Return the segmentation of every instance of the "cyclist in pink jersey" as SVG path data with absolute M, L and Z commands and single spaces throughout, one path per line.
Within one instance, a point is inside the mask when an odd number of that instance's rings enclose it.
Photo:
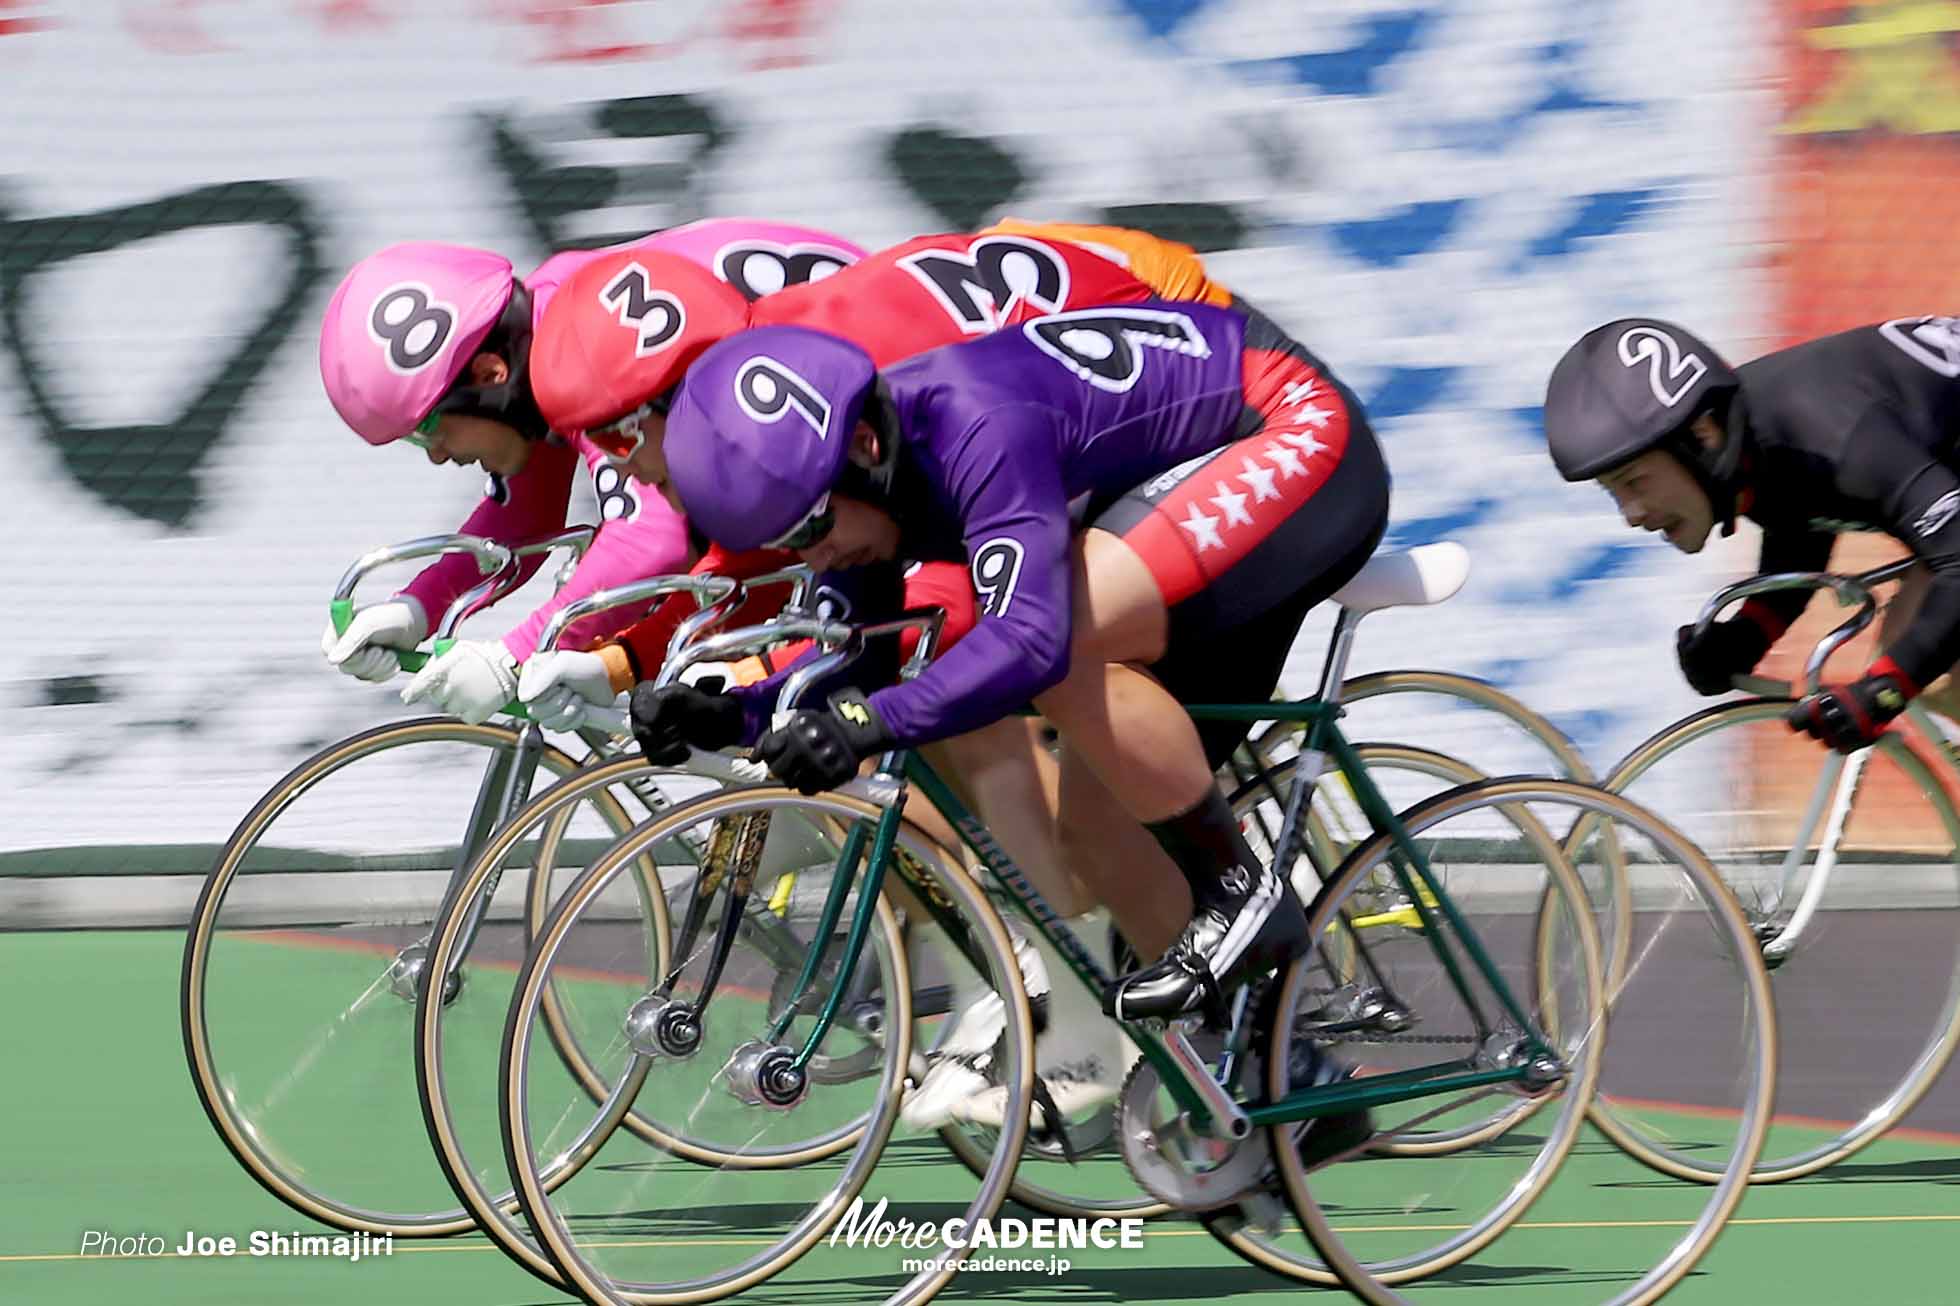
M 490 474 L 486 495 L 458 530 L 508 543 L 544 536 L 564 526 L 576 467 L 582 458 L 595 479 L 601 522 L 595 541 L 566 585 L 500 640 L 460 642 L 413 678 L 402 695 L 475 723 L 515 697 L 517 670 L 553 613 L 577 597 L 634 579 L 686 569 L 691 557 L 685 524 L 661 495 L 645 494 L 586 439 L 554 437 L 537 409 L 529 369 L 531 332 L 557 288 L 604 250 L 558 253 L 520 281 L 508 260 L 486 250 L 413 242 L 382 250 L 354 266 L 331 300 L 321 329 L 321 371 L 329 398 L 348 425 L 373 445 L 405 440 L 424 450 L 431 462 L 481 466 Z M 676 227 L 618 247 L 674 254 L 699 267 L 703 281 L 726 282 L 748 299 L 825 276 L 864 255 L 854 242 L 800 226 L 749 220 L 708 220 Z M 472 559 L 454 554 L 427 567 L 391 599 L 359 609 L 344 635 L 329 628 L 321 646 L 330 664 L 365 681 L 386 681 L 397 668 L 393 650 L 412 647 L 427 635 L 433 620 L 479 579 Z M 735 327 L 687 320 L 679 313 L 655 326 L 671 332 L 657 347 L 694 352 Z M 610 635 L 642 614 L 622 609 L 573 624 L 562 644 L 574 649 Z M 525 580 L 543 563 L 529 560 Z

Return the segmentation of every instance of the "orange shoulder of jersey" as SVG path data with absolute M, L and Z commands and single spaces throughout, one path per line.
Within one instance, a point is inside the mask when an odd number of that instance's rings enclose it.
M 986 229 L 982 234 L 1020 235 L 1042 240 L 1067 242 L 1086 248 L 1126 267 L 1130 273 L 1161 298 L 1229 306 L 1233 298 L 1229 290 L 1210 279 L 1201 258 L 1192 247 L 1135 229 L 1087 224 L 1033 222 L 1009 217 Z
M 754 325 L 801 325 L 839 335 L 861 346 L 880 368 L 927 350 L 969 339 L 1049 313 L 1090 305 L 1133 302 L 1159 294 L 1120 263 L 1075 242 L 1012 233 L 935 235 L 916 238 L 871 256 L 818 281 L 782 290 L 757 302 L 750 317 Z

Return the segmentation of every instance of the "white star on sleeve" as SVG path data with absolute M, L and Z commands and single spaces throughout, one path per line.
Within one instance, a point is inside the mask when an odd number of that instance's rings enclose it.
M 1278 443 L 1267 445 L 1263 452 L 1280 471 L 1282 477 L 1286 479 L 1306 475 L 1306 470 L 1301 460 L 1299 453 Z
M 1191 504 L 1191 515 L 1178 524 L 1191 533 L 1200 552 L 1213 548 L 1223 549 L 1223 540 L 1217 528 L 1218 518 L 1201 513 L 1198 503 Z
M 1207 501 L 1219 507 L 1224 514 L 1226 526 L 1254 524 L 1254 519 L 1244 506 L 1247 496 L 1242 493 L 1232 493 L 1226 481 L 1221 480 L 1216 483 L 1217 494 Z
M 1332 409 L 1323 408 L 1316 402 L 1320 393 L 1319 381 L 1311 381 L 1291 383 L 1286 388 L 1281 401 L 1281 407 L 1292 407 L 1296 409 L 1295 420 L 1304 422 L 1318 429 L 1325 427 L 1334 414 Z
M 1329 448 L 1325 444 L 1321 443 L 1313 433 L 1301 431 L 1283 433 L 1279 436 L 1283 441 L 1298 448 L 1304 456 L 1310 457 Z
M 1277 475 L 1273 470 L 1259 466 L 1249 455 L 1242 461 L 1243 471 L 1237 478 L 1252 488 L 1255 503 L 1272 499 L 1277 500 L 1281 497 L 1274 484 Z

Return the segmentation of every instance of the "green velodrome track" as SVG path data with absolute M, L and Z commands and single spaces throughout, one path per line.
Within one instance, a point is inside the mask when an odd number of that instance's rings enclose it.
M 245 1240 L 253 1230 L 315 1231 L 247 1178 L 216 1138 L 194 1099 L 182 1058 L 176 993 L 182 936 L 173 932 L 0 934 L 0 980 L 8 999 L 0 1082 L 8 1145 L 0 1178 L 0 1303 L 265 1303 L 421 1302 L 503 1306 L 567 1300 L 513 1266 L 479 1237 L 396 1244 L 393 1256 L 350 1264 L 330 1260 L 83 1257 L 84 1233 L 161 1234 L 173 1247 L 187 1229 Z M 1819 1177 L 1751 1193 L 1715 1251 L 1669 1300 L 1678 1303 L 1768 1302 L 1796 1306 L 1863 1300 L 1946 1305 L 1956 1300 L 1951 1251 L 1960 1235 L 1960 1137 L 1907 1130 Z M 1451 1272 L 1465 1303 L 1597 1302 L 1641 1272 L 1659 1237 L 1693 1210 L 1697 1192 L 1652 1177 L 1589 1137 L 1549 1195 L 1475 1267 Z M 962 1275 L 941 1300 L 1179 1303 L 1309 1292 L 1240 1262 L 1193 1225 L 1150 1225 L 1143 1250 L 1072 1252 L 1072 1271 L 1059 1278 L 1012 1272 Z M 897 1281 L 860 1252 L 822 1247 L 744 1300 L 853 1303 L 879 1300 Z M 866 1191 L 927 1215 L 962 1203 L 971 1181 L 933 1140 L 898 1139 Z M 726 1238 L 741 1238 L 739 1219 L 725 1232 L 654 1209 L 647 1225 L 677 1255 L 727 1256 Z M 377 1153 L 371 1163 L 383 1168 L 402 1159 Z M 345 1147 L 359 1159 L 364 1139 L 351 1137 Z

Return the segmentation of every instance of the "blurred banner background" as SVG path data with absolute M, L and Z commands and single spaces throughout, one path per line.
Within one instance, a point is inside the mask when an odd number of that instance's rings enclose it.
M 1454 537 L 1476 557 L 1466 594 L 1439 610 L 1377 618 L 1363 631 L 1356 667 L 1432 666 L 1491 678 L 1561 724 L 1599 768 L 1696 702 L 1674 671 L 1673 633 L 1717 582 L 1751 567 L 1750 531 L 1692 560 L 1626 530 L 1598 490 L 1561 484 L 1543 453 L 1538 410 L 1551 364 L 1590 325 L 1633 312 L 1680 319 L 1742 361 L 1778 344 L 1866 320 L 1954 309 L 1960 263 L 1946 241 L 1959 182 L 1960 83 L 1945 6 L 1684 0 L 426 0 L 252 0 L 164 3 L 0 1 L 0 612 L 0 850 L 216 843 L 284 769 L 327 741 L 404 711 L 393 694 L 332 673 L 317 652 L 331 585 L 365 548 L 457 526 L 482 488 L 479 475 L 365 444 L 340 425 L 321 392 L 315 356 L 318 317 L 346 265 L 393 240 L 437 239 L 490 245 L 527 269 L 552 252 L 709 215 L 747 215 L 822 225 L 871 247 L 1009 216 L 1134 224 L 1199 247 L 1215 276 L 1270 312 L 1355 385 L 1384 435 L 1395 477 L 1395 545 Z M 1311 687 L 1327 622 L 1316 619 L 1297 651 L 1288 687 Z M 526 611 L 522 594 L 471 627 L 500 632 Z

